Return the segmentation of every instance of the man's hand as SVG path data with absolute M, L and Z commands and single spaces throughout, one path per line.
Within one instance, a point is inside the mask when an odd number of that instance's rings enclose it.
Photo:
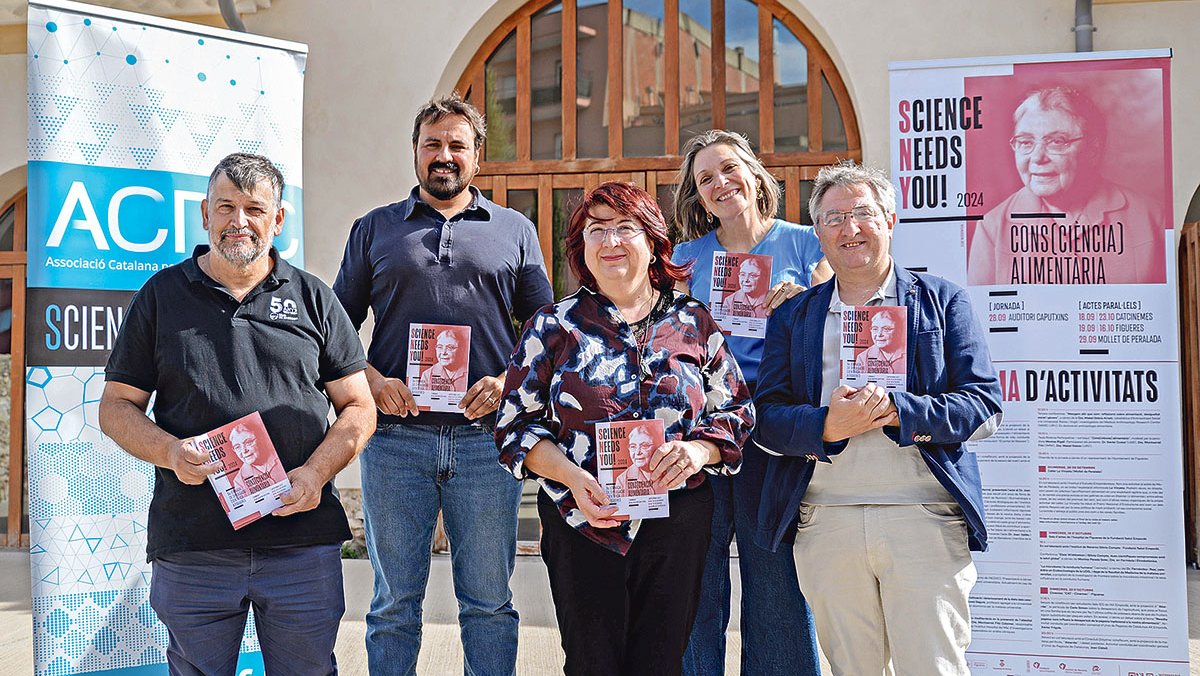
M 804 291 L 807 287 L 788 281 L 783 281 L 773 286 L 766 296 L 764 303 L 765 308 L 768 315 L 778 308 L 782 303 Z
M 384 376 L 372 366 L 368 365 L 367 372 L 367 377 L 371 393 L 377 408 L 385 414 L 405 417 L 411 415 L 417 415 L 419 410 L 410 390 L 403 380 Z
M 208 477 L 220 468 L 221 463 L 212 461 L 209 453 L 199 450 L 191 439 L 186 440 L 176 440 L 168 446 L 165 453 L 170 468 L 182 483 L 190 485 L 198 485 L 204 483 Z
M 464 414 L 468 419 L 475 420 L 493 412 L 498 408 L 502 392 L 503 379 L 496 376 L 484 376 L 477 381 L 468 389 L 458 407 L 464 410 Z
M 568 487 L 575 498 L 577 506 L 591 525 L 597 528 L 610 528 L 619 526 L 622 522 L 610 517 L 617 511 L 617 506 L 610 503 L 609 497 L 594 477 L 582 469 L 578 469 L 573 475 Z
M 838 386 L 832 393 L 823 431 L 822 439 L 826 442 L 835 442 L 850 438 L 879 427 L 898 424 L 898 414 L 885 389 L 874 383 L 870 383 L 862 388 L 857 389 L 844 385 Z
M 321 480 L 317 472 L 309 467 L 301 466 L 287 473 L 292 486 L 291 490 L 281 497 L 284 506 L 271 513 L 275 516 L 285 516 L 314 509 L 320 502 L 322 489 L 325 482 Z

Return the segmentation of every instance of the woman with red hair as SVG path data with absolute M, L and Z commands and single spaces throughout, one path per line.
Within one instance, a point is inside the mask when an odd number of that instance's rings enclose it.
M 695 614 L 712 519 L 712 494 L 705 473 L 730 474 L 740 467 L 742 447 L 754 422 L 748 389 L 716 323 L 702 304 L 673 287 L 687 276 L 687 268 L 671 263 L 671 246 L 661 212 L 652 196 L 628 183 L 606 183 L 587 194 L 570 219 L 566 244 L 570 266 L 583 284 L 577 292 L 531 317 L 515 348 L 498 413 L 496 435 L 501 461 L 517 478 L 534 477 L 542 484 L 537 501 L 542 524 L 541 554 L 547 566 L 569 674 L 678 674 Z M 654 450 L 647 467 L 654 486 L 669 493 L 669 518 L 614 520 L 616 508 L 597 480 L 595 423 L 656 419 L 663 421 L 666 442 Z

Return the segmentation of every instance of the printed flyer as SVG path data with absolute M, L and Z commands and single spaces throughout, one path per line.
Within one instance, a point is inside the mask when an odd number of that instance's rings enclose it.
M 890 391 L 904 391 L 906 386 L 907 360 L 907 306 L 842 306 L 841 384 L 859 388 L 869 383 L 875 383 Z
M 945 277 L 965 287 L 986 334 L 1003 392 L 1004 420 L 996 435 L 969 447 L 979 455 L 990 549 L 975 556 L 979 579 L 971 596 L 972 640 L 969 657 L 973 674 L 1083 673 L 1102 676 L 1189 673 L 1183 521 L 1179 359 L 1171 148 L 1169 50 L 902 62 L 891 65 L 892 177 L 897 189 L 898 214 L 893 251 L 899 264 Z
M 723 252 L 719 251 L 713 253 L 709 305 L 714 319 L 727 334 L 746 337 L 764 338 L 767 320 L 765 301 L 771 286 L 772 257 L 768 255 Z
M 407 383 L 421 411 L 460 412 L 459 405 L 468 388 L 468 376 L 470 349 L 470 326 L 412 323 L 409 330 Z
M 669 516 L 669 499 L 666 490 L 657 490 L 651 482 L 649 464 L 654 451 L 665 443 L 664 422 L 657 419 L 600 423 L 595 424 L 597 463 L 597 480 L 619 508 L 614 518 L 625 519 L 663 518 Z
M 291 484 L 258 411 L 204 434 L 192 438 L 192 442 L 198 449 L 209 453 L 211 463 L 221 463 L 221 468 L 208 478 L 235 530 L 239 529 L 269 514 L 283 506 L 281 496 L 291 491 Z

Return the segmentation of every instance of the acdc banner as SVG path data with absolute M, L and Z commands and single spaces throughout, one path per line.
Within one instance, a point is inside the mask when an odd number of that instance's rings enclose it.
M 987 334 L 1004 395 L 1004 421 L 996 436 L 972 446 L 981 466 L 990 549 L 976 556 L 978 582 L 971 597 L 972 637 L 969 659 L 974 674 L 1083 674 L 1107 676 L 1187 674 L 1188 633 L 1184 566 L 1179 352 L 1171 172 L 1170 51 L 1157 51 L 1005 57 L 891 64 L 891 172 L 897 189 L 898 215 L 893 253 L 901 264 L 941 275 L 967 287 Z
M 301 118 L 306 46 L 59 0 L 37 0 L 30 4 L 28 22 L 28 289 L 26 395 L 35 661 L 37 674 L 165 674 L 166 631 L 148 604 L 150 566 L 145 560 L 146 514 L 153 486 L 151 467 L 128 456 L 98 430 L 97 407 L 104 384 L 103 367 L 131 296 L 153 272 L 183 259 L 208 238 L 201 227 L 200 208 L 212 167 L 227 153 L 242 151 L 268 155 L 285 173 L 285 228 L 274 244 L 294 265 L 303 266 L 301 195 Z M 249 622 L 239 672 L 262 673 L 257 643 Z

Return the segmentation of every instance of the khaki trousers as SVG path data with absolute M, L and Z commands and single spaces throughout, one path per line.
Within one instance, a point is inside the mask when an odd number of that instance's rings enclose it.
M 965 521 L 957 504 L 907 505 L 802 506 L 794 553 L 799 583 L 814 612 L 819 643 L 836 676 L 971 676 L 964 654 L 971 640 L 968 596 L 977 578 L 968 547 Z

